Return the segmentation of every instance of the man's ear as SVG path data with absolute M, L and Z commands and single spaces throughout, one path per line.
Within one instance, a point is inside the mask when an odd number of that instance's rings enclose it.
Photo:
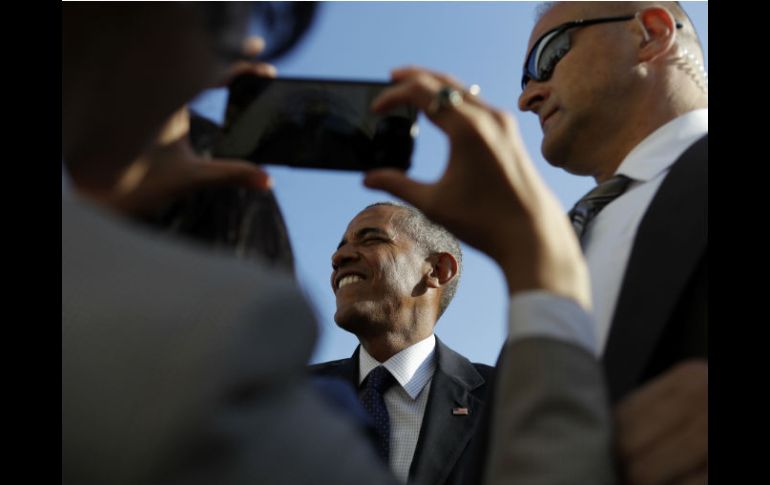
M 648 62 L 668 53 L 675 48 L 675 44 L 677 33 L 676 20 L 668 10 L 662 7 L 651 7 L 640 11 L 636 15 L 639 31 L 640 29 L 641 40 L 639 52 L 639 61 Z
M 426 274 L 426 286 L 433 288 L 438 288 L 444 286 L 456 277 L 458 269 L 458 263 L 452 254 L 445 252 L 432 254 L 428 260 L 431 263 L 430 272 Z

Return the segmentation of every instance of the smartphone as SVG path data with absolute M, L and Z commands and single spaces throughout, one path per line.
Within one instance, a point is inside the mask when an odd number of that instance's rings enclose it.
M 288 78 L 267 78 L 245 75 L 235 78 L 230 87 L 222 134 L 213 150 L 216 156 L 250 160 L 258 164 L 273 164 L 322 169 L 365 171 L 375 168 L 391 167 L 406 170 L 410 167 L 415 138 L 417 134 L 417 109 L 410 106 L 401 106 L 383 114 L 371 113 L 370 106 L 374 98 L 391 83 L 385 82 Z

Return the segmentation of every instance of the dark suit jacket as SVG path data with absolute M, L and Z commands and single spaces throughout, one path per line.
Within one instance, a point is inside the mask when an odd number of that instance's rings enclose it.
M 708 134 L 684 152 L 674 164 L 653 199 L 639 226 L 623 281 L 603 358 L 611 398 L 614 402 L 683 359 L 695 357 L 708 359 L 707 341 L 708 319 L 708 226 Z
M 454 485 L 460 483 L 464 468 L 470 457 L 468 451 L 478 425 L 481 412 L 485 405 L 487 389 L 491 387 L 493 380 L 493 368 L 483 364 L 472 364 L 468 359 L 453 351 L 436 338 L 436 370 L 431 382 L 428 400 L 418 441 L 409 474 L 409 482 L 424 485 Z M 359 359 L 358 347 L 350 358 L 313 365 L 310 371 L 316 375 L 340 377 L 350 382 L 358 389 Z M 465 407 L 470 411 L 467 416 L 452 414 L 452 408 Z

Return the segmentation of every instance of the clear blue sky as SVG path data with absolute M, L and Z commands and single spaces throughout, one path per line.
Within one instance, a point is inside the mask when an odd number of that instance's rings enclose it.
M 388 80 L 391 68 L 413 64 L 450 73 L 468 85 L 479 84 L 486 101 L 513 114 L 518 121 L 527 148 L 538 169 L 566 210 L 593 185 L 593 179 L 574 176 L 549 166 L 540 155 L 541 132 L 535 115 L 517 112 L 516 100 L 520 93 L 521 68 L 537 2 L 323 2 L 316 23 L 300 47 L 276 65 L 280 75 L 315 77 Z M 322 333 L 312 361 L 317 362 L 349 356 L 357 344 L 355 337 L 338 328 L 334 322 L 335 301 L 329 282 L 331 267 L 330 258 L 351 218 L 369 203 L 392 199 L 389 195 L 363 188 L 360 174 L 329 171 L 297 169 L 269 166 L 268 170 L 275 180 L 275 190 L 286 219 L 297 262 L 297 276 L 315 307 Z M 473 361 L 494 364 L 505 336 L 507 297 L 503 276 L 491 260 L 473 249 L 463 245 L 465 268 L 456 297 L 438 323 L 435 332 L 444 342 Z M 447 155 L 447 144 L 444 136 L 421 116 L 410 176 L 423 181 L 435 180 L 444 171 Z M 203 94 L 192 107 L 213 120 L 221 121 L 226 96 L 222 89 Z M 708 2 L 682 2 L 702 40 L 708 60 Z

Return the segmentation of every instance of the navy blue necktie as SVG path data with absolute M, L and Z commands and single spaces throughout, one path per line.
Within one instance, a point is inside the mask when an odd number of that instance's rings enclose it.
M 378 366 L 370 372 L 364 381 L 359 397 L 363 406 L 372 418 L 378 436 L 377 445 L 377 450 L 386 463 L 388 463 L 389 457 L 390 429 L 389 415 L 383 397 L 388 388 L 396 382 L 394 377 L 390 373 L 384 366 Z
M 623 175 L 616 175 L 600 184 L 582 197 L 568 213 L 569 216 L 578 238 L 581 242 L 585 231 L 592 219 L 608 204 L 623 193 L 624 193 L 631 181 L 631 179 Z

